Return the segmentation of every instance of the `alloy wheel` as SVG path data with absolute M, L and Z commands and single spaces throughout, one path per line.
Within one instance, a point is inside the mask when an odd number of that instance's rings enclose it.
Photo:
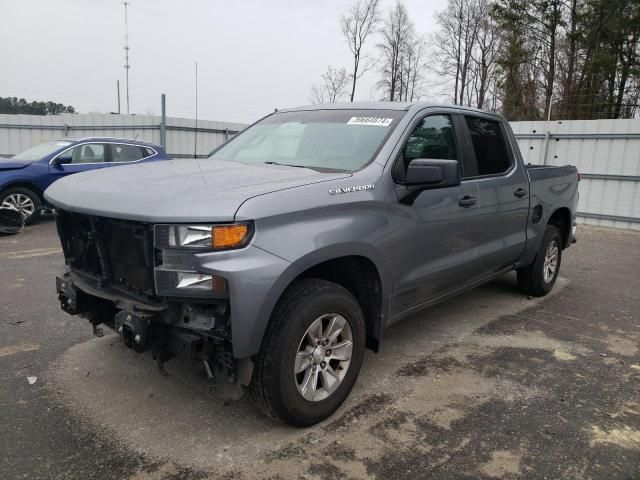
M 339 314 L 333 313 L 324 315 L 316 319 L 307 329 L 300 342 L 296 356 L 294 367 L 294 376 L 298 391 L 306 400 L 314 402 L 326 399 L 338 389 L 348 370 L 351 360 L 353 348 L 353 337 L 351 328 L 345 318 Z
M 4 198 L 1 205 L 2 208 L 13 208 L 19 211 L 22 215 L 25 220 L 32 216 L 35 210 L 35 206 L 33 200 L 29 196 L 19 193 L 14 193 Z
M 557 267 L 558 262 L 559 250 L 556 240 L 549 243 L 545 252 L 545 257 L 543 267 L 543 272 L 544 280 L 547 284 L 553 280 Z

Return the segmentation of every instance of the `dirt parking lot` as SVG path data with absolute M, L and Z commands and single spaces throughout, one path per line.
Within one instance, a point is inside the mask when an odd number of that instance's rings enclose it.
M 529 300 L 515 289 L 515 275 L 509 275 L 389 328 L 379 355 L 368 353 L 360 378 L 350 398 L 332 418 L 310 429 L 296 430 L 261 417 L 246 399 L 228 404 L 206 385 L 198 367 L 174 361 L 167 363 L 168 377 L 162 377 L 149 357 L 126 350 L 116 335 L 93 338 L 88 322 L 61 313 L 55 298 L 54 276 L 63 262 L 52 220 L 46 220 L 17 236 L 0 238 L 0 479 L 251 479 L 433 478 L 452 479 L 640 479 L 640 232 L 580 227 L 578 243 L 565 252 L 559 283 L 549 297 Z M 32 386 L 26 377 L 38 377 Z

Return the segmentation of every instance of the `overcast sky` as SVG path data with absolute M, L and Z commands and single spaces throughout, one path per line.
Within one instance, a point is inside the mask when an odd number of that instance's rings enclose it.
M 211 120 L 249 122 L 275 109 L 309 103 L 309 90 L 329 65 L 350 68 L 351 56 L 340 32 L 339 19 L 351 4 L 351 0 L 131 0 L 129 11 L 131 113 L 160 114 L 160 93 L 167 93 L 167 116 L 193 118 L 195 111 L 194 85 L 196 59 L 199 73 L 199 118 Z M 125 113 L 124 62 L 124 7 L 119 0 L 0 0 L 0 96 L 15 96 L 33 100 L 50 100 L 74 106 L 80 113 L 117 111 L 116 80 L 120 79 L 122 109 Z M 429 33 L 435 30 L 434 12 L 444 8 L 446 0 L 404 0 L 418 32 Z M 358 100 L 378 99 L 379 95 L 374 88 L 379 73 L 371 71 L 361 80 L 356 93 Z M 381 0 L 384 13 L 393 5 L 394 0 Z M 375 41 L 370 41 L 367 51 L 375 56 Z

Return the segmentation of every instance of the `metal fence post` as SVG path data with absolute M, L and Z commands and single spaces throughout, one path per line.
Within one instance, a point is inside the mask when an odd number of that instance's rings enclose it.
M 167 150 L 166 139 L 166 95 L 163 93 L 161 96 L 161 112 L 160 135 L 160 142 L 163 147 Z
M 551 118 L 552 105 L 553 95 L 551 95 L 549 101 L 548 108 L 548 112 L 545 127 L 546 132 L 545 137 L 544 154 L 543 161 L 543 165 L 548 165 L 548 154 L 550 138 L 551 134 L 549 125 Z

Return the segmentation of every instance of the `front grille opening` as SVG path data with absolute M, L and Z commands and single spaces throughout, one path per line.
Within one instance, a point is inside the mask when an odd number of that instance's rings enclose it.
M 57 217 L 58 230 L 67 264 L 74 270 L 94 277 L 102 283 L 121 289 L 148 296 L 154 295 L 154 258 L 152 229 L 151 225 L 140 222 L 126 221 L 59 211 Z
M 64 212 L 58 212 L 57 219 L 57 225 L 58 231 L 61 241 L 66 263 L 72 268 L 94 276 L 105 277 L 106 273 L 103 271 L 103 267 L 100 262 L 97 246 L 92 234 L 92 227 L 89 217 L 71 214 Z

